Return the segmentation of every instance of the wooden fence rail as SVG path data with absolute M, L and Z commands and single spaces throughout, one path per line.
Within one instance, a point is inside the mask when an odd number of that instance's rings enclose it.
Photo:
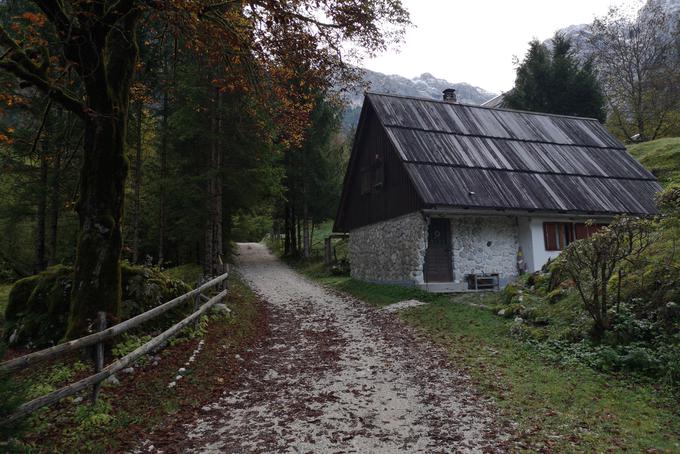
M 226 297 L 229 290 L 225 288 L 222 292 L 206 301 L 191 314 L 176 324 L 127 355 L 117 360 L 94 374 L 46 395 L 34 399 L 21 405 L 14 414 L 3 420 L 0 424 L 5 424 L 27 415 L 41 408 L 52 404 L 63 398 L 73 395 L 91 386 L 97 387 L 104 380 L 127 367 L 141 357 L 161 347 L 170 339 L 191 323 L 198 320 L 214 305 Z M 162 314 L 193 297 L 195 301 L 202 301 L 204 296 L 202 292 L 226 281 L 228 273 L 218 277 L 179 297 L 137 316 L 99 332 L 0 364 L 0 373 L 14 371 L 34 366 L 44 361 L 87 347 L 101 343 Z M 96 391 L 92 394 L 96 397 Z
M 222 282 L 227 278 L 227 273 L 221 276 L 211 280 L 191 291 L 172 300 L 102 331 L 98 332 L 39 351 L 4 362 L 0 364 L 0 373 L 9 373 L 24 369 L 45 361 L 88 347 L 115 337 L 148 321 L 176 307 L 186 301 L 199 295 L 204 291 Z

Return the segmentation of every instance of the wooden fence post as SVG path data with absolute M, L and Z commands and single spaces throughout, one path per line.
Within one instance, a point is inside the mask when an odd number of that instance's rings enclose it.
M 332 240 L 330 236 L 324 239 L 324 260 L 326 265 L 331 265 L 332 261 L 332 254 L 331 250 L 332 246 Z
M 194 299 L 193 311 L 191 312 L 196 312 L 201 304 L 201 291 L 200 287 L 202 283 L 203 279 L 203 277 L 199 278 L 199 286 L 198 291 Z M 199 327 L 200 317 L 195 320 L 194 325 L 195 330 Z
M 95 373 L 98 373 L 102 371 L 104 364 L 104 344 L 102 340 L 95 345 Z M 100 332 L 106 329 L 106 312 L 98 312 L 97 327 L 97 331 Z M 92 401 L 92 405 L 95 405 L 96 403 L 101 386 L 101 381 L 93 385 Z

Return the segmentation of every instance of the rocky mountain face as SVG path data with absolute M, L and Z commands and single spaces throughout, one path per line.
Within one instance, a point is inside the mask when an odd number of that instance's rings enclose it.
M 570 38 L 573 44 L 576 56 L 583 61 L 590 57 L 591 53 L 589 41 L 591 36 L 590 24 L 576 24 L 561 29 L 557 32 L 563 34 L 568 38 Z M 680 0 L 648 0 L 646 4 L 642 6 L 641 11 L 642 14 L 651 7 L 657 5 L 664 9 L 669 16 L 680 17 Z M 552 39 L 548 39 L 544 42 L 550 47 Z
M 364 98 L 363 93 L 365 89 L 375 92 L 436 99 L 442 99 L 442 91 L 447 88 L 455 88 L 459 102 L 473 104 L 480 104 L 494 97 L 494 93 L 466 83 L 452 83 L 443 79 L 436 78 L 431 73 L 425 73 L 411 79 L 397 75 L 389 75 L 364 69 L 364 84 L 346 94 L 347 107 L 343 119 L 343 127 L 352 129 L 357 124 Z

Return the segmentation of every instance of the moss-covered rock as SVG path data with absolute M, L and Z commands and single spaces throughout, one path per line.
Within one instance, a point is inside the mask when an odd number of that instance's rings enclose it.
M 170 278 L 158 269 L 124 264 L 122 268 L 123 297 L 121 317 L 124 320 L 149 310 L 191 290 L 189 286 L 179 279 Z M 163 324 L 168 318 L 173 319 L 186 312 L 187 307 L 193 307 L 193 302 L 189 303 L 170 312 L 159 320 L 148 322 L 152 325 Z
M 11 288 L 8 298 L 8 303 L 6 307 L 4 317 L 7 323 L 13 322 L 21 316 L 21 312 L 40 279 L 40 275 L 35 275 L 18 280 Z
M 73 273 L 72 268 L 64 266 L 55 266 L 37 275 L 28 277 L 17 282 L 10 292 L 8 304 L 5 314 L 5 322 L 4 337 L 13 345 L 28 345 L 34 347 L 42 347 L 55 344 L 63 338 L 67 328 Z M 189 287 L 180 280 L 168 278 L 160 270 L 124 264 L 122 268 L 123 295 L 121 319 L 127 319 L 157 306 L 189 291 Z M 182 314 L 191 309 L 193 303 L 189 303 L 150 323 L 145 328 L 165 325 L 169 319 L 175 320 Z
M 12 344 L 43 346 L 52 344 L 63 336 L 67 322 L 72 281 L 71 275 L 72 271 L 69 267 L 61 266 L 55 266 L 35 276 L 28 277 L 17 282 L 10 292 L 9 301 L 5 314 L 6 324 L 4 332 L 6 338 Z

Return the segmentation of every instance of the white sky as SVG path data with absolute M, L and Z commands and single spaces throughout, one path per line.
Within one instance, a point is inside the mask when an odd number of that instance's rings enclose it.
M 410 78 L 427 72 L 451 82 L 466 82 L 494 92 L 508 91 L 514 85 L 515 71 L 513 64 L 513 55 L 523 59 L 530 40 L 535 37 L 542 41 L 550 37 L 559 29 L 573 24 L 590 23 L 594 17 L 605 15 L 610 5 L 630 4 L 630 0 L 417 0 L 402 0 L 416 27 L 409 30 L 398 52 L 391 50 L 375 58 L 364 60 L 363 67 L 388 74 L 397 74 Z

